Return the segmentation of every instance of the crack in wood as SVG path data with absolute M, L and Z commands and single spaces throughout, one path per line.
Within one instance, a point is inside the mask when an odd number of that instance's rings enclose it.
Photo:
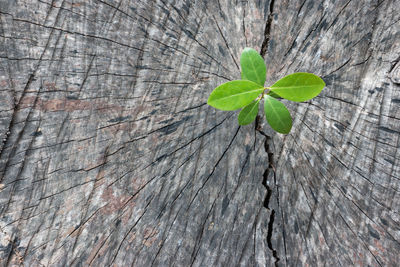
M 277 250 L 273 247 L 272 242 L 273 227 L 275 218 L 275 209 L 270 209 L 269 205 L 272 194 L 272 190 L 268 183 L 268 178 L 272 170 L 273 174 L 276 185 L 276 179 L 275 174 L 276 172 L 273 161 L 273 157 L 274 155 L 270 148 L 269 144 L 271 137 L 261 130 L 261 126 L 259 125 L 261 117 L 257 115 L 255 126 L 255 130 L 265 137 L 264 146 L 265 151 L 268 156 L 268 165 L 264 172 L 263 176 L 262 185 L 266 188 L 267 192 L 264 199 L 263 203 L 263 207 L 270 211 L 270 215 L 268 224 L 267 233 L 267 243 L 268 247 L 271 251 L 274 259 L 275 259 L 274 263 L 277 267 L 280 259 L 277 253 Z M 279 204 L 279 198 L 278 200 L 278 206 Z
M 272 23 L 273 16 L 274 4 L 275 0 L 271 0 L 269 4 L 269 15 L 268 15 L 266 24 L 264 32 L 264 40 L 263 40 L 260 53 L 263 58 L 265 58 L 266 53 L 268 49 L 270 38 L 270 34 Z
M 260 121 L 260 116 L 256 116 L 255 130 L 262 134 L 265 138 L 264 146 L 266 152 L 268 156 L 268 165 L 263 175 L 263 179 L 262 184 L 266 188 L 267 192 L 265 198 L 263 202 L 263 207 L 271 211 L 268 224 L 267 241 L 268 248 L 271 250 L 274 260 L 275 267 L 277 266 L 280 259 L 277 254 L 277 252 L 274 248 L 272 244 L 273 225 L 275 218 L 275 210 L 269 208 L 269 202 L 272 194 L 272 190 L 268 183 L 268 177 L 271 170 L 273 171 L 275 177 L 275 172 L 273 164 L 273 154 L 270 148 L 268 143 L 272 138 L 261 130 Z M 264 32 L 264 40 L 263 40 L 260 53 L 263 58 L 265 58 L 268 48 L 270 40 L 270 35 L 272 23 L 274 7 L 275 0 L 271 0 L 269 4 L 269 12 Z

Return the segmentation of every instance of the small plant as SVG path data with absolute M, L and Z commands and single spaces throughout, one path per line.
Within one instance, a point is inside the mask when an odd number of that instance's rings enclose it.
M 269 87 L 264 87 L 266 76 L 266 66 L 263 59 L 257 51 L 251 48 L 245 48 L 242 53 L 240 59 L 240 63 L 242 71 L 241 76 L 242 80 L 235 80 L 220 85 L 213 90 L 208 99 L 207 104 L 215 108 L 228 111 L 243 108 L 238 115 L 238 121 L 239 125 L 246 125 L 251 123 L 256 118 L 259 108 L 259 102 L 264 98 L 264 110 L 266 118 L 270 126 L 276 131 L 283 134 L 288 134 L 292 126 L 292 119 L 288 110 L 283 103 L 276 99 L 283 98 L 291 101 L 302 102 L 316 97 L 322 90 L 325 86 L 324 81 L 319 77 L 311 73 L 300 72 L 291 74 L 279 80 Z

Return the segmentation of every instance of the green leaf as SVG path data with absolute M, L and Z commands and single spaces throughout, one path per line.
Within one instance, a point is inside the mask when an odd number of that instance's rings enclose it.
M 264 96 L 264 111 L 268 122 L 273 129 L 278 132 L 283 134 L 287 134 L 290 132 L 292 125 L 292 119 L 288 110 L 283 103 L 268 95 Z
M 207 104 L 221 110 L 233 110 L 241 108 L 251 103 L 258 95 L 264 91 L 264 87 L 257 84 L 253 82 L 244 80 L 235 80 L 223 84 L 214 89 L 210 95 L 208 99 Z
M 238 116 L 238 119 L 239 125 L 245 125 L 249 124 L 254 121 L 258 113 L 259 107 L 259 101 L 261 100 L 256 100 L 245 107 L 241 110 Z
M 319 94 L 325 86 L 324 81 L 319 77 L 313 74 L 309 73 L 304 73 L 300 72 L 298 73 L 294 73 L 284 77 L 271 86 L 270 89 L 273 92 L 284 98 L 292 101 L 299 102 L 305 101 L 313 98 Z
M 242 53 L 240 58 L 240 62 L 242 73 L 241 71 L 241 76 L 243 80 L 249 80 L 255 82 L 263 87 L 266 79 L 266 66 L 264 60 L 257 51 L 251 48 L 245 48 Z

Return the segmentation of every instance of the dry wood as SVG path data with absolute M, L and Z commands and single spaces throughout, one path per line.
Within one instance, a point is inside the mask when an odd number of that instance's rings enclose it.
M 270 266 L 396 266 L 400 260 L 400 41 L 400 0 L 364 1 L 345 0 L 331 1 L 291 1 L 87 0 L 0 0 L 0 265 L 51 266 Z M 268 85 L 285 75 L 299 71 L 316 73 L 328 84 L 319 97 L 305 103 L 287 103 L 294 119 L 293 131 L 287 136 L 274 133 L 260 116 L 256 123 L 245 127 L 237 127 L 236 112 L 218 111 L 206 105 L 207 96 L 219 83 L 240 78 L 239 55 L 245 46 L 257 48 L 266 59 Z

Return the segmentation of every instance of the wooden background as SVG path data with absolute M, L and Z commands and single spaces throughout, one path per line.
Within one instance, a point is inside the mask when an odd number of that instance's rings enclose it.
M 400 0 L 253 1 L 207 0 L 0 0 L 0 265 L 51 266 L 323 266 L 399 266 L 400 255 Z M 319 97 L 305 103 L 287 103 L 294 120 L 292 132 L 286 136 L 272 132 L 261 113 L 256 123 L 243 127 L 237 125 L 237 112 L 218 111 L 205 104 L 209 94 L 218 84 L 241 77 L 238 63 L 241 50 L 247 46 L 256 48 L 266 60 L 268 85 L 287 74 L 300 71 L 316 73 L 328 84 Z

